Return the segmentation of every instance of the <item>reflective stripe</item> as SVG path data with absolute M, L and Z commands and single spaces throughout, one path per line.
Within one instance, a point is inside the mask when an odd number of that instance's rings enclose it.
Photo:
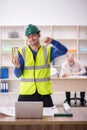
M 23 47 L 22 50 L 22 55 L 25 62 L 25 47 Z
M 44 65 L 40 66 L 26 66 L 23 68 L 27 70 L 31 70 L 36 69 L 34 70 L 38 69 L 49 68 L 50 68 L 50 65 Z
M 45 62 L 46 66 L 48 63 L 48 59 L 47 50 L 48 49 L 44 46 L 43 45 L 44 51 Z
M 32 66 L 25 66 L 24 69 L 28 70 L 32 70 L 36 67 Z
M 50 79 L 50 77 L 46 78 L 42 78 L 38 79 L 28 78 L 23 78 L 22 77 L 21 82 L 40 82 L 49 81 Z

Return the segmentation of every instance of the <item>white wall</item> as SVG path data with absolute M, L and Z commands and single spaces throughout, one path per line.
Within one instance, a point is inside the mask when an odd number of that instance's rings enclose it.
M 26 25 L 31 23 L 39 25 L 73 25 L 87 25 L 87 0 L 0 0 L 0 25 Z

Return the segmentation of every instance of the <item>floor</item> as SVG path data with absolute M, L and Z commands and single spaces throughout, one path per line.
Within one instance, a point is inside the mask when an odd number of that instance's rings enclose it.
M 10 95 L 6 94 L 0 94 L 0 107 L 5 107 L 14 106 L 14 105 L 17 100 L 18 94 L 8 94 Z M 53 100 L 54 104 L 58 106 L 63 106 L 63 105 L 65 98 L 65 92 L 55 92 L 55 93 L 51 95 Z M 80 106 L 80 102 L 78 100 L 77 105 L 78 106 Z M 74 95 L 73 91 L 71 94 L 71 97 L 75 96 Z M 71 104 L 75 106 L 74 101 L 72 101 Z M 86 102 L 87 100 L 87 93 L 86 91 L 86 97 L 85 95 Z M 80 97 L 80 95 L 81 94 L 77 93 L 77 96 Z M 86 103 L 87 106 L 87 102 Z
M 60 92 L 52 94 L 52 98 L 55 105 L 56 104 L 58 106 L 62 106 L 66 98 L 65 97 L 65 92 Z M 80 101 L 77 101 L 77 105 L 75 105 L 75 101 L 71 101 L 71 106 L 80 106 Z M 86 106 L 87 104 L 87 91 L 85 96 L 86 102 Z M 71 92 L 71 97 L 74 97 L 74 92 Z M 78 91 L 77 96 L 78 97 L 80 97 L 80 93 Z

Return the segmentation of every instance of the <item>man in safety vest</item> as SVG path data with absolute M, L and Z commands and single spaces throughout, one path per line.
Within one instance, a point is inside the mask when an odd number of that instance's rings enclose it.
M 21 77 L 21 81 L 20 85 L 18 101 L 43 101 L 43 106 L 45 107 L 49 107 L 53 106 L 53 102 L 51 98 L 52 90 L 52 86 L 50 76 L 50 65 L 51 63 L 56 57 L 61 56 L 67 53 L 67 48 L 59 42 L 51 38 L 47 37 L 44 40 L 44 44 L 45 42 L 46 46 L 41 45 L 40 42 L 40 31 L 38 27 L 34 25 L 31 24 L 27 26 L 25 30 L 25 35 L 28 39 L 29 44 L 24 47 L 23 48 L 18 50 L 18 58 L 16 57 L 12 59 L 12 62 L 15 66 L 14 72 L 16 76 L 17 77 Z M 52 46 L 47 46 L 50 44 L 52 44 Z

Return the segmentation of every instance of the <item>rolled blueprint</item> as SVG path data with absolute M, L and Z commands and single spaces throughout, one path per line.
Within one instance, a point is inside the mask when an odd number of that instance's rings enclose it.
M 68 103 L 64 103 L 63 106 L 66 113 L 72 113 L 72 109 L 69 105 Z

